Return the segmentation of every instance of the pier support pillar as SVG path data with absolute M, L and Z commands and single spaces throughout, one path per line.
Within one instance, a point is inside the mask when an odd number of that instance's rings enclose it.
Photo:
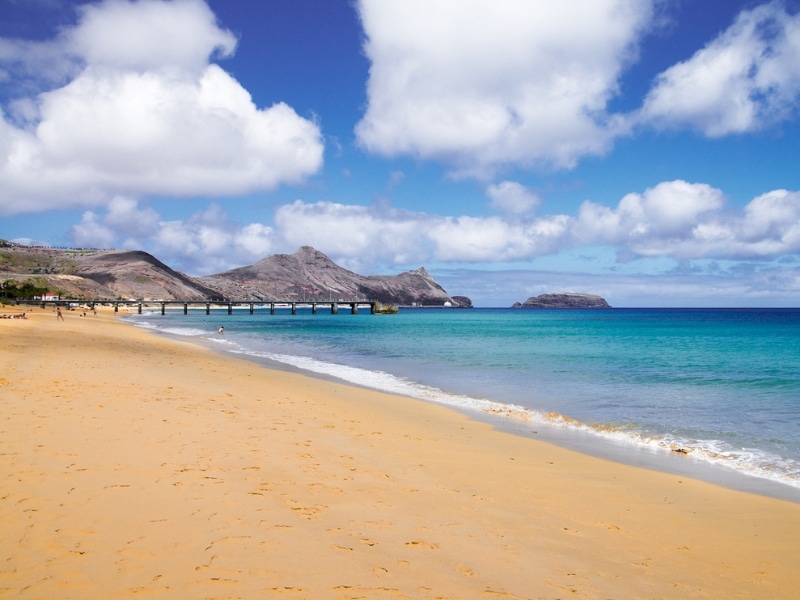
M 206 315 L 210 315 L 210 303 L 206 303 Z
M 142 315 L 142 303 L 139 303 L 138 306 L 138 314 Z
M 232 314 L 232 310 L 233 306 L 232 303 L 228 303 L 227 309 L 228 308 L 227 312 L 230 316 Z
M 294 303 L 291 303 L 291 313 L 292 315 L 296 315 L 297 313 L 296 303 L 292 302 Z
M 317 314 L 317 305 L 316 303 L 312 303 L 312 314 L 315 315 Z
M 359 314 L 358 313 L 357 303 L 351 303 L 351 314 L 355 315 Z
M 270 303 L 270 314 L 273 315 L 275 314 L 275 303 Z
M 249 305 L 249 314 L 254 314 L 254 303 L 251 302 Z
M 162 302 L 161 305 L 161 314 L 162 316 L 165 315 L 165 309 L 166 303 Z
M 334 314 L 332 315 L 338 314 L 338 303 L 332 302 L 331 305 L 331 314 Z
M 114 312 L 117 313 L 118 313 L 118 305 L 119 307 L 118 303 L 115 303 L 114 306 Z

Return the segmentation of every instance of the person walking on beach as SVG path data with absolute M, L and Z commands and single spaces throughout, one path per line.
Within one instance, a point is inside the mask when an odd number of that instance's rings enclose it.
M 64 320 L 62 312 L 60 307 L 57 307 L 57 320 Z

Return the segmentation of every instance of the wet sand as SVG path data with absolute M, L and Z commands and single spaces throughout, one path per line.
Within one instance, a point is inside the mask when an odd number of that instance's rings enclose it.
M 500 431 L 440 406 L 263 367 L 187 343 L 165 339 L 120 322 L 110 311 L 84 317 L 70 310 L 60 322 L 52 311 L 34 309 L 26 319 L 0 319 L 0 598 L 124 598 L 140 596 L 186 598 L 794 598 L 800 585 L 800 504 L 731 490 L 684 477 L 618 464 Z

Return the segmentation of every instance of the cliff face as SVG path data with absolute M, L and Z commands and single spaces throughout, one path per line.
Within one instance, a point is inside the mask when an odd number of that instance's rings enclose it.
M 20 283 L 31 281 L 61 295 L 89 299 L 103 299 L 132 298 L 150 300 L 218 300 L 227 299 L 262 301 L 285 300 L 290 301 L 344 299 L 368 299 L 397 304 L 472 306 L 467 297 L 453 298 L 422 268 L 392 276 L 362 276 L 337 265 L 321 252 L 307 246 L 290 255 L 280 254 L 270 256 L 254 264 L 207 277 L 191 277 L 174 270 L 146 252 L 113 250 L 36 248 L 0 242 L 0 281 L 13 280 Z
M 512 307 L 519 308 L 611 308 L 604 298 L 600 296 L 587 294 L 575 293 L 562 293 L 560 294 L 545 294 L 538 296 L 528 298 L 523 304 L 517 303 Z

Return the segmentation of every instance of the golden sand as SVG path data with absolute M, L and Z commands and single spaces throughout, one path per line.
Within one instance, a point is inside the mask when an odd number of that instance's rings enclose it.
M 69 311 L 62 322 L 50 310 L 35 310 L 26 318 L 0 321 L 0 598 L 382 598 L 796 598 L 800 587 L 800 504 L 729 490 L 687 478 L 616 464 L 496 430 L 443 407 L 262 367 L 186 343 L 168 340 L 118 321 L 111 313 L 84 317 Z

